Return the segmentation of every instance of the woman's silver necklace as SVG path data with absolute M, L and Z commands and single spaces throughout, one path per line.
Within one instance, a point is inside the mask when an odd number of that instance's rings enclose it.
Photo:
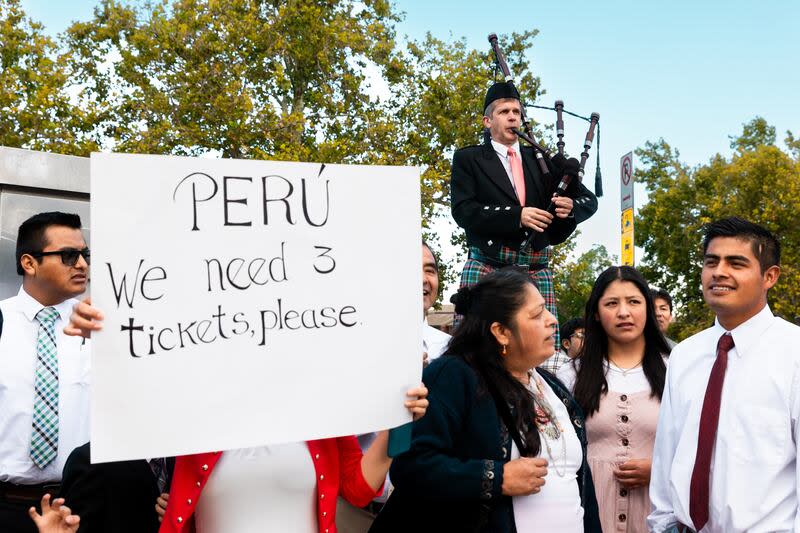
M 622 374 L 623 377 L 627 377 L 628 373 L 642 366 L 644 360 L 640 360 L 637 364 L 632 367 L 628 368 L 623 368 L 618 365 L 615 363 L 612 362 L 614 361 L 609 360 L 609 363 L 614 365 L 618 371 Z
M 538 376 L 531 376 L 531 380 L 529 388 L 533 395 L 535 410 L 535 422 L 538 430 L 542 436 L 549 459 L 559 477 L 565 477 L 567 468 L 566 445 L 566 440 L 563 428 L 555 415 L 553 408 L 545 397 L 543 384 Z M 561 469 L 553 455 L 550 440 L 557 440 L 561 440 Z M 535 387 L 531 386 L 535 383 Z

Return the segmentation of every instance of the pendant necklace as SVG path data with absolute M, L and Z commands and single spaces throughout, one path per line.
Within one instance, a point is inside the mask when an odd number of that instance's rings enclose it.
M 566 440 L 563 428 L 556 416 L 552 407 L 546 398 L 544 392 L 544 386 L 539 377 L 531 374 L 529 388 L 533 396 L 535 409 L 535 423 L 539 432 L 542 436 L 549 459 L 559 477 L 565 477 L 567 466 L 566 449 Z M 561 440 L 561 469 L 553 455 L 550 440 Z M 535 382 L 535 389 L 533 386 Z
M 632 367 L 628 368 L 623 368 L 618 365 L 609 359 L 608 361 L 609 364 L 614 364 L 614 365 L 618 371 L 619 370 L 623 377 L 627 377 L 628 373 L 638 368 L 643 365 L 643 360 L 640 360 L 637 364 Z

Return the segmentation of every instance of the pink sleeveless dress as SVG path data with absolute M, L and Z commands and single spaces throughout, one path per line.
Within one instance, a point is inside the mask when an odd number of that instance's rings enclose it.
M 586 420 L 588 443 L 588 458 L 596 491 L 602 528 L 605 533 L 647 533 L 646 518 L 652 509 L 647 487 L 623 488 L 616 479 L 613 472 L 616 467 L 630 459 L 652 458 L 660 402 L 657 397 L 652 397 L 649 390 L 632 393 L 609 392 L 601 398 L 599 410 Z

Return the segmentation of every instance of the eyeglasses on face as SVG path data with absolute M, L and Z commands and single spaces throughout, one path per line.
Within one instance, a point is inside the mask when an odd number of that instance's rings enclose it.
M 585 335 L 584 334 L 583 332 L 575 332 L 577 333 L 573 333 L 569 338 L 575 337 L 579 339 L 583 339 Z
M 82 256 L 88 265 L 90 262 L 90 250 L 88 247 L 80 250 L 70 248 L 56 251 L 40 252 L 30 253 L 29 255 L 36 257 L 41 257 L 51 255 L 60 255 L 62 263 L 67 266 L 74 266 L 77 262 L 79 257 Z

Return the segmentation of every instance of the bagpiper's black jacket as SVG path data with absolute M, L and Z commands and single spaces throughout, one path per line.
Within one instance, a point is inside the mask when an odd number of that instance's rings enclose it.
M 515 191 L 502 164 L 491 143 L 458 149 L 453 156 L 451 179 L 451 207 L 453 218 L 465 230 L 468 245 L 477 247 L 489 256 L 496 256 L 503 245 L 517 251 L 532 230 L 520 227 L 521 209 Z M 574 204 L 572 215 L 564 219 L 556 217 L 544 233 L 538 234 L 533 248 L 539 250 L 549 245 L 562 243 L 573 233 L 577 225 L 592 216 L 597 211 L 597 198 L 581 183 L 573 179 L 567 192 Z M 546 183 L 530 146 L 520 146 L 526 187 L 526 206 L 547 209 L 556 183 Z

